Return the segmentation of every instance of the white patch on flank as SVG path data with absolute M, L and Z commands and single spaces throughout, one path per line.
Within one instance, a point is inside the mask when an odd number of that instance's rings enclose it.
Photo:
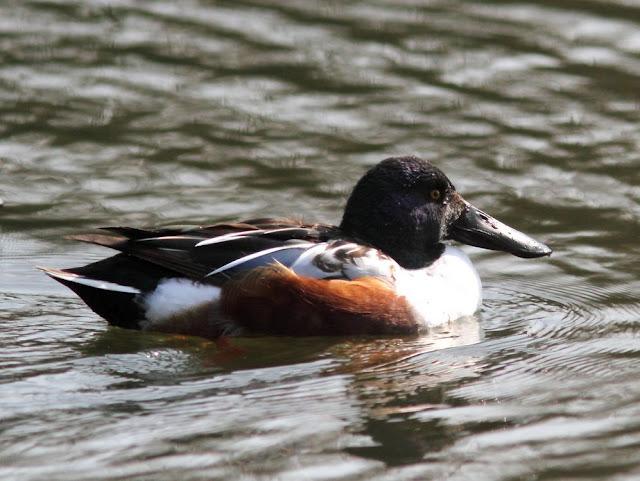
M 194 282 L 188 279 L 167 279 L 160 282 L 155 290 L 146 295 L 141 302 L 144 309 L 148 328 L 169 318 L 174 315 L 186 310 L 208 302 L 214 302 L 218 300 L 220 296 L 221 289 L 215 286 Z
M 289 268 L 300 276 L 319 279 L 335 276 L 341 274 L 341 263 L 329 262 L 324 257 L 328 248 L 329 244 L 325 242 L 314 245 L 302 253 L 298 258 Z M 324 265 L 325 269 L 318 267 L 318 260 L 322 260 Z M 324 270 L 330 267 L 334 269 L 328 270 Z
M 393 259 L 383 254 L 378 250 L 373 248 L 368 248 L 363 251 L 361 246 L 356 252 L 360 252 L 360 256 L 351 256 L 349 260 L 343 267 L 343 272 L 346 277 L 353 280 L 362 277 L 369 277 L 367 276 L 377 277 L 391 281 L 399 266 Z
M 122 285 L 115 283 L 97 279 L 93 279 L 76 274 L 56 269 L 40 268 L 51 277 L 60 279 L 89 287 L 111 291 L 136 294 L 140 294 L 140 290 L 134 287 Z
M 427 268 L 414 270 L 398 269 L 396 276 L 396 291 L 399 296 L 405 296 L 417 316 L 423 323 L 425 327 L 434 327 L 459 318 L 473 315 L 480 306 L 482 299 L 482 288 L 480 279 L 470 260 L 460 249 L 451 246 L 447 246 L 441 257 Z
M 398 267 L 395 261 L 381 254 L 377 249 L 369 248 L 354 243 L 328 242 L 318 244 L 304 252 L 292 265 L 291 269 L 297 274 L 301 276 L 321 279 L 333 277 L 344 277 L 351 280 L 367 276 L 373 276 L 391 280 L 394 269 Z

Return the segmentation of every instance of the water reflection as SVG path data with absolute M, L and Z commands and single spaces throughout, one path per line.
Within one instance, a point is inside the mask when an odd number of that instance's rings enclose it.
M 353 382 L 349 390 L 359 401 L 366 414 L 364 424 L 359 431 L 370 439 L 371 443 L 365 446 L 350 447 L 347 451 L 355 455 L 382 461 L 390 466 L 411 463 L 428 453 L 438 451 L 452 442 L 447 426 L 440 426 L 437 422 L 425 423 L 416 421 L 415 416 L 419 413 L 449 408 L 451 401 L 447 393 L 449 386 L 464 383 L 479 376 L 482 369 L 482 356 L 481 352 L 463 348 L 480 342 L 483 335 L 476 318 L 467 318 L 413 340 L 400 339 L 389 342 L 378 341 L 356 346 L 348 351 L 348 362 L 340 367 L 353 375 Z

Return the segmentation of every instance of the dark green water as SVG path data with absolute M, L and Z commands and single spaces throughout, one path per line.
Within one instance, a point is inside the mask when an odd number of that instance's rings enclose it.
M 0 3 L 0 241 L 0 477 L 4 480 L 423 480 L 631 480 L 640 478 L 640 49 L 640 4 L 627 0 L 459 2 L 165 1 L 7 1 Z M 34 269 L 35 265 L 70 267 L 100 258 L 106 251 L 64 240 L 62 236 L 102 225 L 147 225 L 208 222 L 265 215 L 295 215 L 310 220 L 338 222 L 347 192 L 365 168 L 388 155 L 414 153 L 433 160 L 446 171 L 463 194 L 486 211 L 554 246 L 552 258 L 532 261 L 467 248 L 484 281 L 485 304 L 478 317 L 416 339 L 254 339 L 237 341 L 246 354 L 227 359 L 208 341 L 111 329 L 70 293 Z

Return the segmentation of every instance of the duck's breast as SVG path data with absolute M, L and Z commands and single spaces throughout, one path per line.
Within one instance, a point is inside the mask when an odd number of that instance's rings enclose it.
M 480 279 L 469 258 L 459 249 L 448 245 L 440 258 L 427 268 L 414 270 L 400 269 L 396 274 L 396 292 L 401 296 L 405 296 L 414 311 L 417 318 L 423 323 L 424 327 L 433 327 L 463 317 L 473 315 L 480 306 L 482 299 L 482 288 Z

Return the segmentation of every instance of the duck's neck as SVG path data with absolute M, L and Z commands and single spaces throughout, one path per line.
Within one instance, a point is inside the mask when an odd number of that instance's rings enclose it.
M 446 245 L 439 243 L 424 250 L 412 251 L 406 251 L 399 250 L 396 252 L 387 252 L 381 248 L 382 251 L 386 253 L 396 261 L 401 266 L 406 269 L 421 269 L 429 266 L 439 259 L 445 250 Z
M 359 223 L 354 225 L 345 217 L 340 225 L 340 230 L 344 235 L 361 243 L 373 246 L 392 258 L 402 267 L 406 269 L 419 269 L 427 267 L 437 260 L 443 253 L 446 247 L 442 242 L 426 246 L 419 244 L 410 232 L 398 232 L 394 229 L 374 226 L 366 223 Z

